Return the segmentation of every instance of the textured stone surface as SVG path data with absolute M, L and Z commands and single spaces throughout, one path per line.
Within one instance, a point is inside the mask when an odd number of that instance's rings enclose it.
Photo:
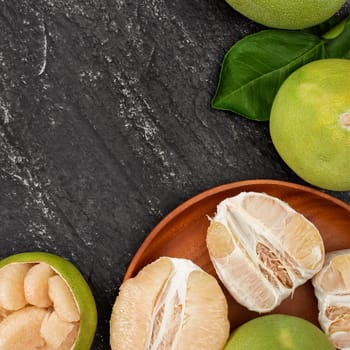
M 239 39 L 262 28 L 239 15 L 223 1 L 209 0 L 0 0 L 0 258 L 25 250 L 45 250 L 64 256 L 76 264 L 88 280 L 96 297 L 99 311 L 99 324 L 94 349 L 108 349 L 108 323 L 112 305 L 125 270 L 133 255 L 150 230 L 169 212 L 186 199 L 213 186 L 242 179 L 271 178 L 303 183 L 281 160 L 273 148 L 266 123 L 252 122 L 228 113 L 216 111 L 210 108 L 210 100 L 215 90 L 221 61 L 226 50 Z M 350 192 L 333 194 L 349 203 Z M 343 14 L 350 13 L 349 1 L 343 10 Z

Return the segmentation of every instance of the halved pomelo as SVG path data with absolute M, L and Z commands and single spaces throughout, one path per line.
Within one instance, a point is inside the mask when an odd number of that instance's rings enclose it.
M 122 349 L 127 350 L 144 349 L 153 350 L 157 349 L 170 350 L 222 350 L 227 340 L 229 333 L 228 309 L 225 297 L 216 279 L 201 269 L 190 260 L 162 257 L 154 262 L 144 267 L 135 277 L 128 280 L 123 283 L 113 308 L 110 324 L 111 344 L 112 350 Z
M 263 193 L 249 192 L 243 192 L 234 197 L 226 199 L 218 205 L 216 215 L 211 221 L 207 234 L 207 245 L 209 254 L 217 274 L 232 296 L 241 304 L 251 310 L 263 313 L 271 311 L 286 298 L 291 295 L 296 288 L 314 276 L 322 267 L 324 260 L 324 247 L 322 238 L 316 227 L 301 214 L 297 212 L 286 203 L 277 198 Z

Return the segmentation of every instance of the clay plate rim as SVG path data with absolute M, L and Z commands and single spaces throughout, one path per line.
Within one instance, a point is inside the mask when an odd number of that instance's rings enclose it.
M 323 198 L 334 203 L 336 205 L 342 207 L 350 213 L 350 205 L 348 205 L 344 202 L 332 196 L 310 187 L 290 182 L 278 180 L 261 179 L 259 180 L 246 180 L 229 183 L 211 188 L 200 193 L 192 197 L 181 204 L 165 216 L 152 230 L 143 242 L 132 259 L 124 276 L 124 281 L 136 274 L 135 266 L 154 239 L 170 221 L 195 204 L 207 198 L 217 194 L 238 188 L 250 187 L 254 185 L 267 185 L 276 186 L 294 189 L 310 193 Z
M 249 191 L 266 192 L 283 200 L 290 199 L 290 205 L 310 219 L 315 218 L 321 226 L 326 228 L 325 236 L 321 233 L 325 241 L 326 251 L 339 249 L 350 248 L 350 228 L 350 212 L 350 205 L 330 195 L 310 187 L 286 181 L 265 179 L 258 180 L 246 180 L 234 182 L 214 187 L 196 195 L 181 204 L 164 217 L 153 229 L 141 245 L 132 259 L 124 276 L 124 281 L 136 275 L 139 270 L 148 263 L 163 255 L 162 250 L 169 252 L 168 256 L 183 257 L 178 255 L 186 255 L 190 258 L 193 251 L 196 255 L 192 260 L 209 273 L 217 277 L 207 254 L 203 249 L 204 243 L 200 242 L 199 246 L 189 247 L 185 253 L 181 241 L 168 243 L 166 238 L 176 239 L 177 233 L 173 231 L 173 226 L 180 231 L 180 237 L 187 230 L 186 226 L 177 227 L 179 220 L 194 226 L 190 230 L 190 235 L 196 225 L 200 226 L 200 230 L 203 231 L 203 215 L 200 223 L 191 223 L 191 220 L 198 220 L 198 215 L 192 219 L 190 212 L 203 211 L 203 206 L 208 207 L 207 215 L 211 217 L 215 212 L 216 206 L 220 201 L 228 196 L 237 194 L 243 191 Z M 284 313 L 302 317 L 317 325 L 317 302 L 313 295 L 312 285 L 310 282 L 296 289 L 292 301 L 289 297 L 272 313 Z M 223 286 L 225 293 L 228 299 L 231 327 L 233 328 L 260 315 L 246 309 L 232 300 Z M 201 232 L 199 237 L 197 233 L 193 236 L 193 240 L 205 239 L 205 232 Z M 327 211 L 325 215 L 319 215 L 322 210 Z M 306 301 L 310 304 L 307 308 L 303 305 Z M 332 232 L 328 232 L 328 227 L 332 227 Z

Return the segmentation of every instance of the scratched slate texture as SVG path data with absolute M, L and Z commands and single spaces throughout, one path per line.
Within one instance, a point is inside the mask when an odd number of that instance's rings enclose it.
M 186 199 L 213 186 L 244 179 L 271 178 L 303 183 L 279 158 L 269 138 L 268 124 L 249 121 L 229 113 L 216 111 L 210 108 L 210 100 L 215 90 L 221 61 L 226 50 L 239 39 L 263 28 L 238 14 L 222 0 L 77 0 L 0 0 L 0 258 L 23 251 L 41 250 L 59 254 L 76 264 L 88 281 L 96 298 L 99 314 L 99 325 L 93 349 L 109 349 L 109 319 L 112 305 L 124 273 L 134 253 L 152 228 L 168 213 Z M 333 195 L 350 203 L 350 192 L 340 192 Z M 350 14 L 349 1 L 341 13 Z

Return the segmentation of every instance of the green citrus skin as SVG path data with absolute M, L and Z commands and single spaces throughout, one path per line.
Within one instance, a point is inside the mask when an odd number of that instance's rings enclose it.
M 56 255 L 44 252 L 26 252 L 9 256 L 0 261 L 0 269 L 5 266 L 12 263 L 37 263 L 44 262 L 50 265 L 53 270 L 62 277 L 70 288 L 80 311 L 80 323 L 78 336 L 72 350 L 88 350 L 91 348 L 95 335 L 97 323 L 97 311 L 94 298 L 89 286 L 80 272 L 72 263 Z
M 335 348 L 326 335 L 321 330 L 311 323 L 301 318 L 293 316 L 274 314 L 275 315 L 262 316 L 254 319 L 242 325 L 233 332 L 224 350 L 312 350 L 335 350 Z
M 273 143 L 280 156 L 293 171 L 308 183 L 324 189 L 338 191 L 350 191 L 350 60 L 342 59 L 324 59 L 312 62 L 300 68 L 289 76 L 282 85 L 273 102 L 270 118 L 270 132 Z
M 335 14 L 344 4 L 347 1 L 341 0 L 256 0 L 226 0 L 233 8 L 245 16 L 254 21 L 269 27 L 285 29 L 301 29 L 317 25 L 325 21 Z

